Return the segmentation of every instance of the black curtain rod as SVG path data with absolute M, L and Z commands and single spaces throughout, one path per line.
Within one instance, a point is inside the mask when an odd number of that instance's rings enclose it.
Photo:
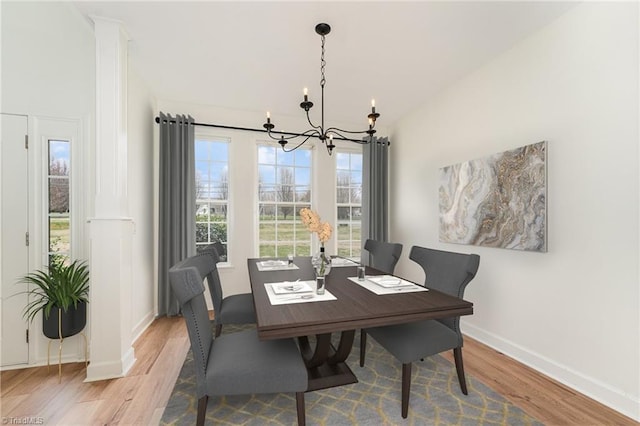
M 200 123 L 194 122 L 193 125 L 198 126 L 219 128 L 248 131 L 267 133 L 267 129 L 261 129 L 240 127 L 223 125 L 216 124 Z M 300 136 L 307 136 L 299 133 L 284 132 L 272 130 L 271 133 L 276 133 L 285 135 Z M 362 144 L 363 140 L 345 138 L 341 137 L 334 137 L 335 140 L 341 140 L 354 142 Z M 154 121 L 159 124 L 161 119 L 157 116 Z M 171 123 L 175 123 L 175 120 L 170 120 Z M 311 137 L 316 137 L 315 135 Z

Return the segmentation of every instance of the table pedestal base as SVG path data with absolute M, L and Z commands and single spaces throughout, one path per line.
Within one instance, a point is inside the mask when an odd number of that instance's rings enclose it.
M 307 392 L 356 383 L 359 381 L 346 363 L 337 363 L 339 364 L 331 365 L 325 364 L 319 367 L 308 369 L 309 382 Z
M 350 384 L 358 382 L 357 378 L 345 362 L 352 348 L 355 334 L 355 330 L 343 331 L 337 349 L 331 344 L 331 333 L 320 334 L 316 336 L 316 344 L 313 350 L 306 336 L 298 338 L 302 355 L 307 367 L 309 384 L 307 391 L 312 391 Z

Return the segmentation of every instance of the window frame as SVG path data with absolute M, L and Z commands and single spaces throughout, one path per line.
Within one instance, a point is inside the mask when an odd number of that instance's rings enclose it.
M 86 216 L 85 211 L 89 211 L 90 200 L 93 200 L 93 188 L 87 185 L 88 178 L 85 178 L 85 163 L 89 160 L 84 141 L 90 140 L 89 129 L 81 118 L 68 118 L 33 116 L 28 120 L 29 147 L 29 163 L 35 165 L 33 174 L 30 174 L 28 186 L 33 195 L 29 196 L 30 201 L 29 235 L 29 264 L 38 269 L 49 266 L 49 228 L 48 220 L 49 198 L 48 187 L 49 167 L 48 144 L 49 140 L 69 141 L 69 177 L 69 208 L 70 212 L 69 227 L 70 231 L 69 242 L 70 247 L 68 255 L 70 259 L 85 259 L 89 256 L 86 250 L 87 240 L 85 221 Z

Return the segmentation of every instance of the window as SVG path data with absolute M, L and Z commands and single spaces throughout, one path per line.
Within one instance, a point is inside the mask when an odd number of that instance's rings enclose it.
M 305 148 L 300 148 L 292 152 L 284 152 L 279 147 L 265 146 L 258 146 L 258 172 L 259 177 L 258 188 L 258 233 L 259 256 L 263 257 L 295 255 L 302 256 L 311 254 L 311 234 L 302 224 L 299 215 L 300 208 L 311 208 L 312 190 L 311 184 L 312 168 L 312 150 Z
M 338 255 L 355 259 L 360 257 L 361 247 L 361 226 L 362 204 L 362 165 L 363 157 L 361 153 L 349 152 L 336 152 L 336 190 L 337 228 L 336 239 L 338 247 Z
M 200 249 L 214 242 L 219 241 L 227 248 L 228 236 L 229 178 L 228 162 L 228 151 L 229 141 L 219 138 L 213 138 L 196 136 L 195 147 L 196 181 L 196 248 Z M 226 253 L 220 257 L 222 261 L 227 261 Z
M 58 140 L 48 139 L 47 144 L 47 151 L 49 159 L 47 177 L 48 199 L 47 227 L 48 233 L 48 256 L 50 264 L 57 260 L 68 259 L 71 255 L 71 238 L 70 185 L 70 142 L 66 140 Z

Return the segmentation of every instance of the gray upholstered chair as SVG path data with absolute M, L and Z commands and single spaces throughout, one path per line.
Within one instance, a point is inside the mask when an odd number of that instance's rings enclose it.
M 403 248 L 402 244 L 385 242 L 369 239 L 367 239 L 365 243 L 364 247 L 370 254 L 370 266 L 389 274 L 393 274 L 396 265 L 400 257 Z
M 248 293 L 238 294 L 224 297 L 221 282 L 217 268 L 215 268 L 207 277 L 207 281 L 213 305 L 214 311 L 215 337 L 220 336 L 223 324 L 251 324 L 256 322 L 256 317 L 252 294 Z M 201 253 L 209 254 L 216 265 L 220 262 L 220 257 L 225 253 L 223 244 L 218 242 L 208 245 Z
M 459 327 L 460 317 L 437 320 L 428 320 L 390 326 L 379 327 L 363 330 L 360 351 L 360 365 L 364 366 L 367 333 L 402 363 L 402 393 L 401 410 L 403 418 L 407 418 L 411 380 L 411 362 L 452 349 L 462 394 L 468 394 L 464 372 L 462 356 L 463 337 Z M 475 254 L 463 254 L 436 250 L 415 246 L 411 248 L 410 259 L 420 264 L 426 274 L 425 286 L 457 297 L 462 298 L 466 287 L 475 276 L 479 266 L 479 256 Z
M 256 329 L 227 334 L 216 338 L 212 335 L 207 307 L 205 302 L 203 280 L 216 269 L 216 264 L 212 263 L 208 254 L 200 253 L 173 266 L 169 272 L 170 284 L 181 306 L 188 330 L 196 371 L 196 385 L 198 401 L 197 425 L 203 425 L 206 415 L 206 408 L 209 396 L 296 392 L 298 424 L 305 425 L 304 393 L 308 386 L 307 370 L 295 341 L 290 339 L 259 341 Z

